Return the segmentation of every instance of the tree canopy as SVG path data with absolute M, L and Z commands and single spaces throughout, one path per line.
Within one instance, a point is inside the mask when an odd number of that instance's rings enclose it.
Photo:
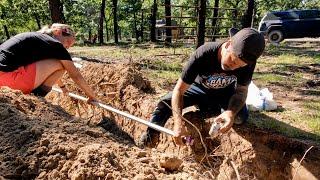
M 0 3 L 0 42 L 2 42 L 11 36 L 21 32 L 30 31 L 36 31 L 42 26 L 52 23 L 52 20 L 49 7 L 49 0 L 2 0 Z M 147 40 L 149 38 L 152 13 L 152 9 L 154 6 L 154 2 L 157 2 L 157 11 L 156 20 L 164 19 L 165 13 L 164 0 L 118 0 L 116 13 L 119 39 L 141 38 L 142 33 Z M 66 23 L 71 25 L 77 33 L 77 38 L 82 42 L 93 40 L 98 34 L 99 22 L 102 0 L 60 0 L 62 7 L 62 11 Z M 254 15 L 254 26 L 256 28 L 263 15 L 269 11 L 277 10 L 300 9 L 320 9 L 320 1 L 316 0 L 255 0 Z M 219 23 L 219 30 L 222 35 L 226 31 L 223 27 L 235 26 L 240 27 L 241 19 L 246 11 L 248 2 L 244 0 L 219 0 L 219 7 L 224 9 L 219 9 L 218 15 L 223 18 L 215 23 Z M 113 0 L 105 0 L 105 5 L 103 21 L 104 23 L 104 34 L 106 41 L 113 41 L 114 27 Z M 188 16 L 190 17 L 198 15 L 195 8 L 171 7 L 171 16 Z M 182 26 L 195 27 L 198 21 L 193 18 L 180 18 L 171 20 Z M 185 6 L 197 6 L 199 0 L 170 0 L 171 4 Z M 213 14 L 213 9 L 207 9 L 206 14 L 206 25 L 211 27 Z M 213 7 L 216 0 L 206 0 L 206 7 Z M 191 34 L 193 30 L 192 28 L 183 30 L 185 34 Z M 231 17 L 235 20 L 230 20 Z

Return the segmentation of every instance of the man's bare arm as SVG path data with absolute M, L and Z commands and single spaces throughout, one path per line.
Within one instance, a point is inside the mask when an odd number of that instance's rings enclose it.
M 171 103 L 172 105 L 172 111 L 174 122 L 174 130 L 176 134 L 176 136 L 175 140 L 176 144 L 180 145 L 182 144 L 181 139 L 181 137 L 183 129 L 183 122 L 181 116 L 182 116 L 183 104 L 183 96 L 185 92 L 185 91 L 191 86 L 187 84 L 180 78 L 177 83 L 173 91 Z
M 231 97 L 229 102 L 228 109 L 229 110 L 232 112 L 233 116 L 234 117 L 242 108 L 245 104 L 245 103 L 247 96 L 248 90 L 248 86 L 244 86 L 238 85 L 235 91 L 235 94 Z

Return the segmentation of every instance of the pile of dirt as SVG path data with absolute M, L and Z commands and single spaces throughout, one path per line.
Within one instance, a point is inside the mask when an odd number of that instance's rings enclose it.
M 84 77 L 97 94 L 99 101 L 126 112 L 145 119 L 149 119 L 155 105 L 157 99 L 154 98 L 155 94 L 155 90 L 151 86 L 149 81 L 145 78 L 142 75 L 134 66 L 126 64 L 99 64 L 86 62 L 80 70 Z M 70 98 L 63 95 L 52 92 L 46 98 L 52 102 L 64 108 L 69 113 L 85 119 L 87 124 L 92 125 L 99 125 L 103 124 L 104 126 L 111 122 L 106 122 L 107 119 L 128 133 L 134 138 L 139 137 L 146 128 L 145 126 L 128 119 L 125 119 L 118 115 L 90 105 L 81 102 L 73 101 Z M 78 94 L 83 93 L 77 86 L 76 87 L 70 78 L 66 75 L 63 80 L 70 92 L 74 92 Z
M 169 171 L 162 167 L 164 162 L 160 159 L 164 154 L 156 150 L 150 151 L 142 150 L 135 146 L 133 141 L 127 136 L 119 136 L 111 130 L 109 131 L 101 127 L 93 126 L 89 126 L 84 123 L 84 119 L 75 117 L 67 112 L 59 106 L 53 105 L 45 99 L 36 97 L 31 95 L 24 95 L 20 92 L 4 88 L 0 88 L 0 178 L 13 179 L 94 179 L 104 178 L 107 179 L 120 179 L 124 178 L 131 179 L 172 179 L 180 177 L 184 179 L 201 177 L 205 178 L 207 177 L 200 174 L 202 167 L 196 163 L 184 161 L 182 165 L 177 168 L 175 172 Z M 166 166 L 170 166 L 171 161 L 165 162 Z
M 148 149 L 142 150 L 135 146 L 135 142 L 145 130 L 145 126 L 123 117 L 88 104 L 84 104 L 58 93 L 52 92 L 45 99 L 29 95 L 24 95 L 20 92 L 2 88 L 0 94 L 0 176 L 13 179 L 22 178 L 53 179 L 124 179 L 233 179 L 239 177 L 247 179 L 316 179 L 320 177 L 318 169 L 320 165 L 319 146 L 315 145 L 305 157 L 303 163 L 298 163 L 305 151 L 309 148 L 309 144 L 270 133 L 248 126 L 235 126 L 232 131 L 215 139 L 209 138 L 207 133 L 210 126 L 210 118 L 196 111 L 186 112 L 184 116 L 194 124 L 198 130 L 188 124 L 189 133 L 196 140 L 192 146 L 182 147 L 176 147 L 168 135 L 162 134 L 157 149 Z M 116 108 L 145 119 L 149 119 L 159 96 L 150 85 L 149 81 L 133 66 L 122 64 L 118 65 L 89 63 L 85 62 L 80 72 L 99 95 L 99 100 Z M 63 79 L 69 90 L 78 94 L 82 93 L 66 75 Z M 172 120 L 165 126 L 172 129 Z M 114 91 L 113 95 L 107 94 Z

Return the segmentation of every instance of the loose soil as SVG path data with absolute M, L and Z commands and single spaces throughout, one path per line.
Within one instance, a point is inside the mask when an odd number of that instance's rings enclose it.
M 320 179 L 320 149 L 318 144 L 289 138 L 248 125 L 235 126 L 230 132 L 211 140 L 207 135 L 212 119 L 208 114 L 203 114 L 192 108 L 184 113 L 184 117 L 193 123 L 199 130 L 201 137 L 196 129 L 188 125 L 188 132 L 195 139 L 194 146 L 176 147 L 168 135 L 162 134 L 157 149 L 140 149 L 134 144 L 145 130 L 145 126 L 108 111 L 77 101 L 58 93 L 52 92 L 44 98 L 28 95 L 23 95 L 20 91 L 16 91 L 6 88 L 0 88 L 0 179 L 72 179 L 76 180 L 93 179 L 231 179 L 237 179 L 237 174 L 243 179 Z M 116 108 L 127 112 L 144 119 L 149 119 L 151 113 L 157 102 L 159 95 L 135 65 L 84 62 L 81 71 L 85 78 L 99 95 L 99 100 Z M 78 94 L 82 93 L 66 75 L 63 79 L 70 91 Z M 300 161 L 306 151 L 311 145 L 315 146 L 306 155 L 300 165 Z M 170 120 L 165 127 L 172 128 L 172 121 Z M 206 146 L 201 143 L 201 138 Z

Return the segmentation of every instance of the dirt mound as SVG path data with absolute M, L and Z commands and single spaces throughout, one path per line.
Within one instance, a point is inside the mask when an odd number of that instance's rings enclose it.
M 189 132 L 195 140 L 194 145 L 187 147 L 176 147 L 169 136 L 162 134 L 160 143 L 156 149 L 148 150 L 142 150 L 136 147 L 134 142 L 146 128 L 145 126 L 99 108 L 73 100 L 63 95 L 52 92 L 45 99 L 23 94 L 2 87 L 0 94 L 0 176 L 13 179 L 29 178 L 46 179 L 119 179 L 123 178 L 134 179 L 236 179 L 238 174 L 241 178 L 250 179 L 311 179 L 320 178 L 318 167 L 320 167 L 319 158 L 320 151 L 317 145 L 310 150 L 300 166 L 299 162 L 305 151 L 309 148 L 308 144 L 259 130 L 254 127 L 244 126 L 236 126 L 232 131 L 214 140 L 207 137 L 211 119 L 204 121 L 207 117 L 195 111 L 188 112 L 184 115 L 199 129 L 201 137 L 193 127 L 188 126 Z M 85 63 L 81 71 L 90 84 L 99 95 L 99 100 L 116 108 L 148 120 L 158 98 L 149 81 L 143 77 L 135 67 L 124 64 L 113 65 L 103 64 Z M 79 90 L 66 75 L 63 79 L 70 91 L 81 94 Z M 172 129 L 172 121 L 168 122 L 167 127 Z M 206 150 L 202 144 L 200 136 L 206 145 Z M 108 95 L 112 91 L 114 95 Z
M 171 179 L 177 177 L 189 178 L 190 173 L 202 168 L 192 162 L 184 162 L 178 171 L 171 173 L 167 173 L 165 169 L 160 167 L 159 158 L 163 153 L 156 151 L 144 151 L 136 147 L 131 139 L 126 136 L 119 137 L 112 130 L 108 131 L 100 127 L 94 127 L 86 125 L 84 119 L 74 117 L 58 106 L 52 104 L 44 99 L 28 95 L 24 95 L 20 92 L 2 88 L 0 92 L 0 176 L 9 179 L 95 179 L 103 178 L 108 179 L 118 179 L 123 178 L 134 179 L 156 179 L 156 177 L 162 179 Z
M 154 97 L 154 90 L 151 86 L 149 81 L 133 66 L 125 64 L 119 64 L 115 65 L 105 64 L 85 63 L 81 71 L 83 75 L 88 82 L 95 90 L 98 94 L 100 101 L 106 104 L 109 104 L 116 108 L 146 119 L 149 119 L 156 100 Z M 53 92 L 46 97 L 55 104 L 57 104 L 65 109 L 69 113 L 85 119 L 89 125 L 105 125 L 105 123 L 111 123 L 104 121 L 107 119 L 117 126 L 121 128 L 133 137 L 138 137 L 146 127 L 131 120 L 125 119 L 118 115 L 99 108 L 73 101 L 69 98 Z M 66 75 L 63 79 L 70 91 L 80 94 L 82 93 Z M 107 94 L 112 92 L 112 95 Z

